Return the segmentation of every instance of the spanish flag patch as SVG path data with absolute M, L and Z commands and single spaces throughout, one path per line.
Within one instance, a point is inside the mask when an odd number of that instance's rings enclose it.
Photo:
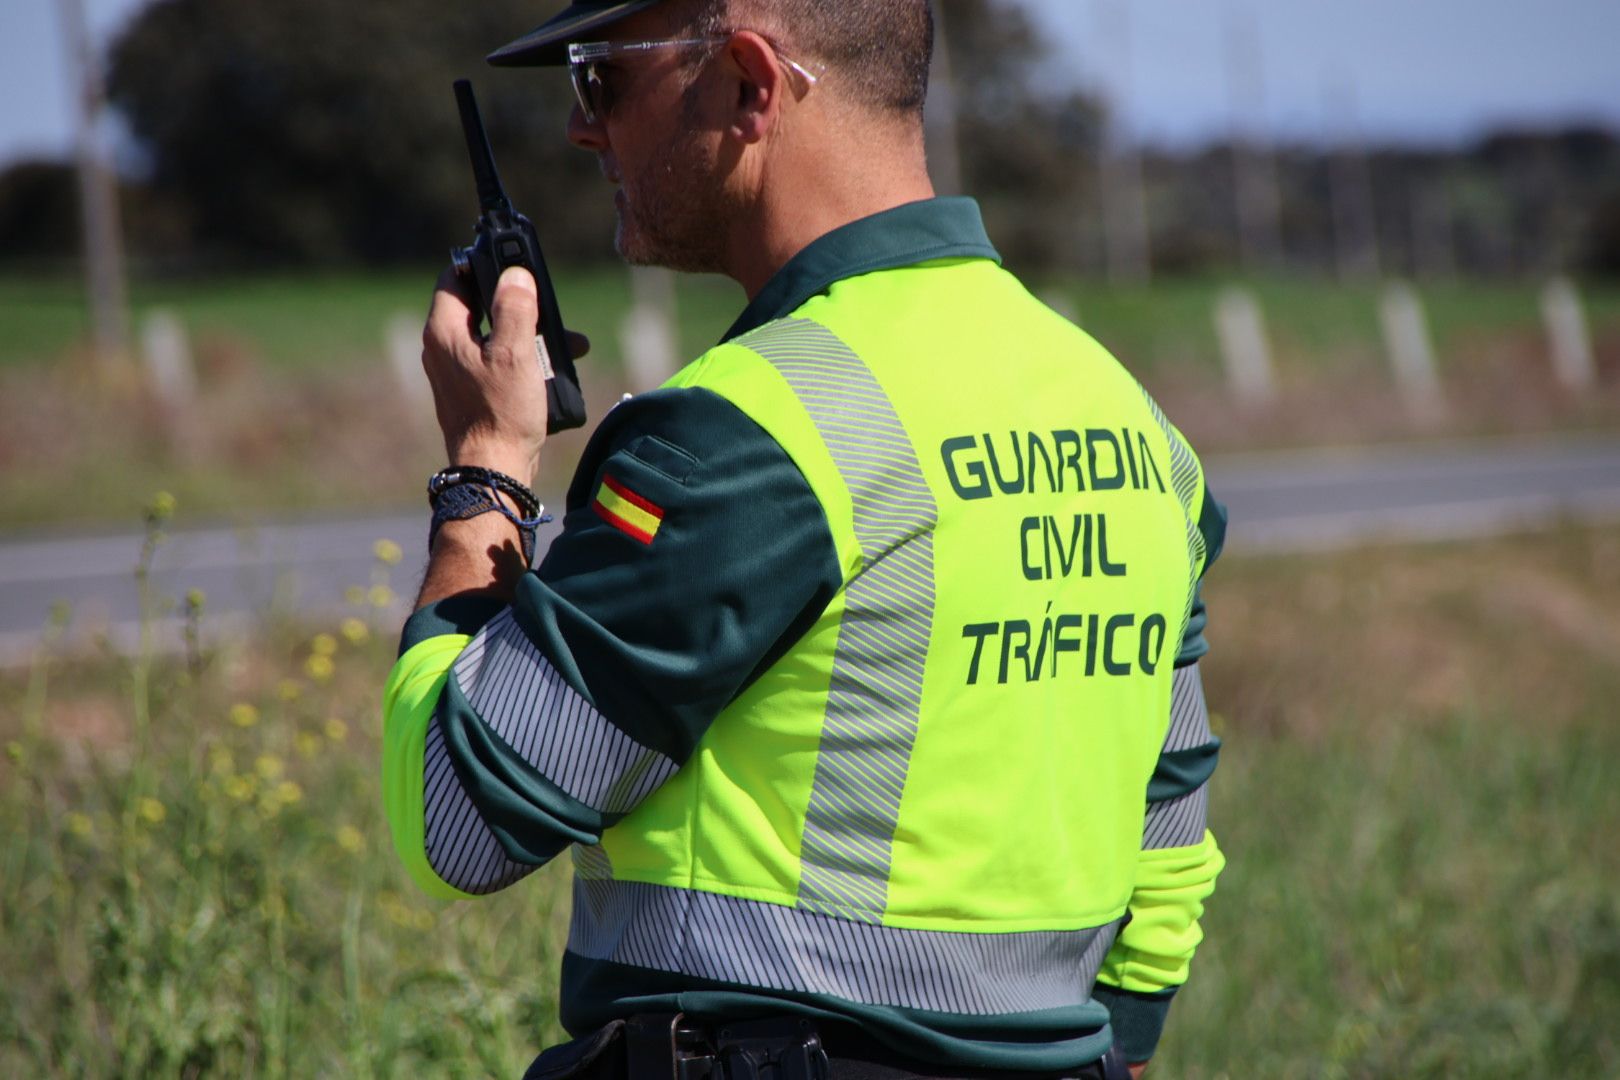
M 630 490 L 612 476 L 604 473 L 604 478 L 593 503 L 593 508 L 604 521 L 644 544 L 651 544 L 661 525 L 664 513 L 662 508 Z

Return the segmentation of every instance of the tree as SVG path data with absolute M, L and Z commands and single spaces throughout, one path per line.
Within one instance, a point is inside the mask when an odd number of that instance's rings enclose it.
M 462 74 L 473 76 L 504 180 L 518 205 L 535 217 L 546 242 L 571 252 L 610 255 L 611 206 L 601 195 L 595 161 L 566 144 L 562 131 L 571 97 L 565 76 L 554 70 L 495 71 L 482 64 L 483 54 L 534 25 L 533 5 L 512 0 L 453 6 L 428 0 L 235 0 L 159 0 L 136 19 L 112 49 L 109 95 L 149 154 L 152 190 L 186 211 L 195 250 L 301 263 L 416 261 L 441 257 L 450 244 L 467 240 L 477 206 L 450 83 Z
M 566 80 L 557 70 L 488 70 L 480 58 L 493 47 L 527 30 L 536 17 L 532 3 L 498 0 L 458 7 L 427 0 L 233 0 L 159 0 L 136 19 L 112 50 L 110 94 L 150 157 L 152 194 L 191 223 L 188 244 L 195 254 L 306 263 L 432 259 L 465 236 L 474 212 L 471 180 L 449 84 L 457 75 L 473 73 L 503 178 L 516 203 L 535 219 L 549 250 L 569 261 L 611 258 L 611 210 L 592 158 L 568 146 L 561 133 L 571 99 Z M 1074 262 L 1083 186 L 1092 174 L 1086 157 L 1099 123 L 1095 106 L 1073 94 L 1040 95 L 1031 86 L 1043 45 L 1022 9 L 1008 0 L 948 0 L 968 191 L 982 197 L 993 233 L 1011 258 L 1026 263 Z
M 65 163 L 28 160 L 19 162 L 0 173 L 0 260 L 26 260 L 37 266 L 42 259 L 45 265 L 61 264 L 77 256 L 79 249 L 79 224 L 76 183 L 73 168 Z
M 990 234 L 1007 260 L 1024 268 L 1062 266 L 1073 270 L 1085 262 L 1082 249 L 1087 204 L 1095 204 L 1096 157 L 1101 146 L 1105 114 L 1099 102 L 1075 90 L 1023 7 L 1008 0 L 937 0 L 948 23 L 964 190 L 980 200 Z M 1061 73 L 1055 84 L 1049 77 Z

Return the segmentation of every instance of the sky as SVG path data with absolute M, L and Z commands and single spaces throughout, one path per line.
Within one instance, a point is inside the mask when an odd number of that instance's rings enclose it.
M 1039 70 L 1055 85 L 1074 83 L 1107 92 L 1128 132 L 1161 145 L 1193 145 L 1220 137 L 1234 128 L 1279 139 L 1317 141 L 1352 136 L 1375 140 L 1464 142 L 1497 125 L 1531 126 L 1595 121 L 1620 131 L 1620 0 L 1006 0 L 1027 8 L 1044 29 L 1052 54 Z M 72 99 L 57 0 L 0 0 L 0 167 L 23 156 L 68 156 L 72 138 Z M 103 45 L 149 0 L 83 0 L 95 39 Z M 536 23 L 558 4 L 538 2 Z

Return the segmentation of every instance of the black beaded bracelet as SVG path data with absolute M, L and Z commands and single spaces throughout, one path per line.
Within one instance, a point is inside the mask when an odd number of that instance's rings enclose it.
M 542 511 L 541 503 L 530 488 L 504 473 L 476 466 L 454 465 L 433 474 L 428 481 L 428 494 L 431 506 L 436 507 L 439 497 L 447 490 L 461 485 L 474 484 L 493 489 L 511 497 L 517 505 L 519 514 L 525 518 L 538 518 Z

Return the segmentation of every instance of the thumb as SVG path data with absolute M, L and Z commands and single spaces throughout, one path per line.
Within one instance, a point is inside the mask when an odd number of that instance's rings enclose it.
M 526 268 L 512 265 L 503 272 L 498 282 L 492 302 L 490 343 L 514 356 L 531 355 L 534 349 L 534 338 L 538 330 L 539 317 L 537 289 L 534 278 Z

